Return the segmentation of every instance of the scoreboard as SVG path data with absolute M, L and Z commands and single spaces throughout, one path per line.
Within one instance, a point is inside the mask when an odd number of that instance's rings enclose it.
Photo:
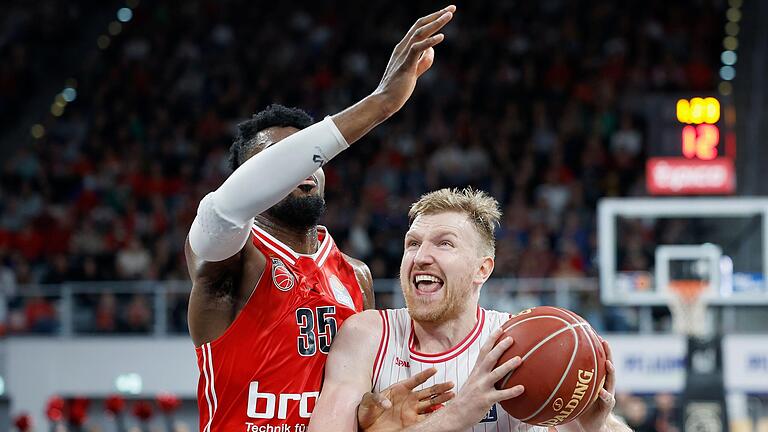
M 734 194 L 736 187 L 736 180 L 734 164 L 736 154 L 735 123 L 735 113 L 729 98 L 724 101 L 712 96 L 679 97 L 659 96 L 649 100 L 646 113 L 648 119 L 649 145 L 649 158 L 646 165 L 646 185 L 649 193 L 653 195 L 715 195 Z

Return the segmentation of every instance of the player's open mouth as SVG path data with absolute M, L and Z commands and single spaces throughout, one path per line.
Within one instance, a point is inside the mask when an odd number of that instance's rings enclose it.
M 422 294 L 429 294 L 434 293 L 438 291 L 442 288 L 444 284 L 443 280 L 436 276 L 428 274 L 416 274 L 413 278 L 413 282 L 416 289 L 417 293 Z

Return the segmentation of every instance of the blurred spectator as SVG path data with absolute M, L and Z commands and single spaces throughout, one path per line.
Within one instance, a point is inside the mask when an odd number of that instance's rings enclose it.
M 622 399 L 621 405 L 619 409 L 625 420 L 631 429 L 635 432 L 656 432 L 654 424 L 654 420 L 650 414 L 647 403 L 640 397 L 629 395 Z
M 114 332 L 117 328 L 117 301 L 115 295 L 108 292 L 100 293 L 96 308 L 95 315 L 95 330 L 98 332 Z
M 125 325 L 125 331 L 132 333 L 147 333 L 150 331 L 152 323 L 152 312 L 147 299 L 147 296 L 140 294 L 133 294 L 126 308 L 124 317 Z
M 41 296 L 34 296 L 28 298 L 25 305 L 26 330 L 37 333 L 52 333 L 56 330 L 57 322 L 56 311 L 51 303 Z
M 151 258 L 148 250 L 144 248 L 139 239 L 134 236 L 129 239 L 126 247 L 119 250 L 117 253 L 116 261 L 118 273 L 121 279 L 145 279 L 148 275 L 151 262 Z
M 654 417 L 654 427 L 657 432 L 679 432 L 679 428 L 677 426 L 681 420 L 680 409 L 677 405 L 677 401 L 674 395 L 667 393 L 661 393 L 654 396 L 655 407 L 653 415 Z
M 435 62 L 404 111 L 326 166 L 329 209 L 324 221 L 349 254 L 366 259 L 375 277 L 395 277 L 399 265 L 408 204 L 428 189 L 469 184 L 491 191 L 507 212 L 500 230 L 496 276 L 527 277 L 595 276 L 594 208 L 599 197 L 623 195 L 642 189 L 642 162 L 646 149 L 643 119 L 629 108 L 639 93 L 714 89 L 725 3 L 717 0 L 692 1 L 631 0 L 620 5 L 607 2 L 563 1 L 493 4 L 495 14 L 488 16 L 489 2 L 468 2 L 450 25 Z M 358 3 L 275 3 L 269 10 L 239 1 L 174 0 L 142 3 L 107 49 L 85 52 L 79 60 L 77 96 L 62 116 L 41 118 L 47 134 L 10 152 L 0 174 L 0 248 L 9 248 L 0 275 L 17 285 L 122 279 L 186 279 L 183 244 L 200 199 L 229 175 L 226 154 L 236 124 L 273 101 L 302 107 L 318 118 L 333 113 L 375 88 L 395 35 L 411 24 L 414 15 L 429 9 L 428 1 L 394 5 L 380 0 Z M 0 119 L 35 90 L 34 84 L 51 73 L 32 59 L 55 57 L 62 41 L 74 46 L 78 34 L 67 27 L 82 18 L 83 1 L 72 1 L 41 8 L 17 2 L 0 5 L 0 55 L 9 60 L 0 64 Z M 618 261 L 624 269 L 642 268 L 649 261 L 640 238 L 630 238 Z M 132 298 L 135 325 L 138 329 L 149 305 Z M 675 236 L 674 226 L 662 235 Z

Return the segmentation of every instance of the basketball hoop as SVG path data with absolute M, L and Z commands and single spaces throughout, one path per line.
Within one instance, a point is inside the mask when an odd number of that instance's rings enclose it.
M 672 316 L 672 320 L 673 330 L 677 333 L 689 336 L 703 337 L 706 336 L 707 321 L 706 310 L 707 305 L 704 293 L 709 284 L 708 281 L 692 279 L 682 279 L 678 280 L 669 280 L 667 286 L 671 294 L 669 297 L 669 306 Z

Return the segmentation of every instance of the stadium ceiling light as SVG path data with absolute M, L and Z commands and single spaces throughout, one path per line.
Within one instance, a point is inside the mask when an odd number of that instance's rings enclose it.
M 38 123 L 39 124 L 34 124 L 30 129 L 30 133 L 33 138 L 38 139 L 44 137 L 45 133 L 45 129 L 42 125 Z M 0 394 L 2 394 L 1 391 Z
M 117 12 L 117 19 L 121 22 L 125 23 L 130 21 L 133 17 L 133 13 L 131 9 L 126 7 L 122 7 L 124 8 L 120 8 Z
M 737 36 L 740 30 L 740 26 L 738 23 L 730 21 L 730 22 L 726 23 L 725 27 L 725 31 L 728 36 Z
M 722 52 L 721 57 L 722 63 L 725 65 L 731 66 L 735 64 L 737 61 L 737 56 L 735 52 L 730 50 L 725 50 L 727 51 Z
M 735 77 L 735 69 L 731 66 L 723 66 L 720 70 L 720 76 L 722 80 L 728 81 L 733 80 Z
M 76 99 L 77 95 L 77 91 L 73 88 L 69 87 L 66 87 L 62 92 L 63 99 L 67 102 L 72 102 Z
M 742 16 L 741 11 L 738 9 L 732 7 L 727 10 L 726 15 L 727 19 L 732 22 L 739 22 Z
M 53 103 L 51 107 L 51 114 L 56 117 L 58 117 L 62 115 L 64 111 L 64 106 L 56 103 Z
M 723 46 L 728 50 L 735 51 L 738 47 L 738 40 L 736 37 L 732 36 L 727 36 L 723 41 Z

